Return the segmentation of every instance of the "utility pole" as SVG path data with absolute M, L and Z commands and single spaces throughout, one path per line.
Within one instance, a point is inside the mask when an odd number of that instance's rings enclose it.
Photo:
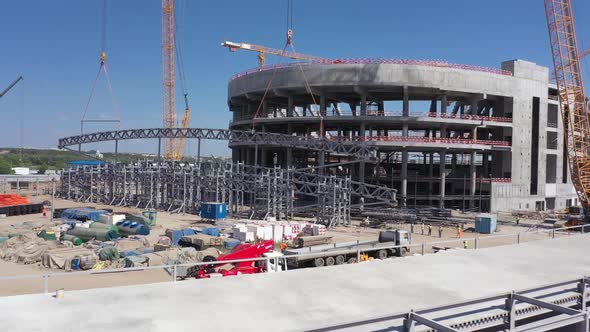
M 54 206 L 55 188 L 55 179 L 52 179 L 52 192 L 51 209 L 51 221 L 53 224 L 54 212 Z

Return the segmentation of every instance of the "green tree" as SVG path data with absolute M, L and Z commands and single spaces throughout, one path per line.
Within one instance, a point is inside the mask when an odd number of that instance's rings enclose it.
M 8 162 L 4 160 L 0 160 L 0 174 L 11 174 L 12 172 L 11 168 L 11 164 Z
M 38 169 L 38 174 L 45 174 L 47 170 L 48 166 L 47 168 L 47 165 L 41 165 Z

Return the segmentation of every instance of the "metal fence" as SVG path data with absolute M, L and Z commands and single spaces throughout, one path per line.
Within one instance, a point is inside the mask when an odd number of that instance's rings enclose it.
M 356 254 L 356 261 L 360 263 L 362 254 L 387 249 L 399 249 L 409 247 L 411 253 L 418 253 L 422 255 L 432 253 L 432 246 L 437 245 L 454 245 L 468 243 L 467 249 L 479 250 L 481 242 L 487 240 L 504 238 L 509 239 L 505 244 L 521 244 L 526 236 L 534 234 L 543 236 L 535 238 L 534 240 L 551 239 L 569 234 L 573 231 L 583 233 L 590 231 L 590 225 L 575 226 L 549 229 L 537 229 L 533 231 L 496 235 L 481 237 L 460 238 L 431 242 L 412 243 L 408 245 L 387 245 L 383 243 L 373 243 L 372 247 L 354 248 L 355 244 L 344 247 L 335 247 L 340 250 L 330 250 L 328 256 L 349 255 Z M 43 293 L 49 293 L 49 280 L 61 277 L 71 277 L 87 275 L 100 275 L 114 273 L 155 270 L 164 270 L 169 273 L 172 282 L 177 282 L 179 269 L 211 265 L 212 262 L 191 263 L 138 267 L 68 272 L 56 272 L 26 275 L 6 276 L 0 276 L 0 283 L 13 280 L 41 279 Z M 301 259 L 317 257 L 318 251 L 311 253 L 281 256 L 276 258 L 266 257 L 222 261 L 212 264 L 221 264 L 247 262 L 264 262 L 268 268 L 276 272 L 288 270 L 288 259 Z M 363 244 L 358 240 L 357 243 Z

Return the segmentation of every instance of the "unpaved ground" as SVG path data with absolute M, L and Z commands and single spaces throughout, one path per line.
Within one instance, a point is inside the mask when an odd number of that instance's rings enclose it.
M 479 248 L 503 245 L 514 244 L 519 240 L 523 242 L 549 238 L 550 234 L 533 232 L 528 225 L 533 225 L 534 221 L 523 220 L 521 226 L 511 225 L 499 225 L 497 235 L 508 235 L 504 237 L 489 238 L 491 235 L 469 233 L 465 232 L 460 240 L 456 236 L 456 227 L 444 227 L 442 237 L 438 237 L 438 227 L 432 227 L 432 235 L 428 236 L 428 227 L 425 227 L 425 234 L 421 235 L 421 225 L 415 225 L 411 238 L 411 244 L 424 244 L 424 252 L 429 253 L 434 252 L 432 246 L 459 248 L 463 247 L 465 239 L 477 237 L 477 244 Z M 53 277 L 48 280 L 48 288 L 50 292 L 60 288 L 68 290 L 73 290 L 170 281 L 171 276 L 161 269 L 117 273 L 77 275 Z M 172 214 L 159 211 L 156 225 L 148 238 L 152 244 L 157 242 L 158 237 L 163 235 L 167 228 L 176 228 L 202 226 L 210 226 L 211 224 L 201 222 L 200 217 L 192 215 Z M 0 280 L 0 296 L 34 293 L 42 292 L 44 287 L 42 278 L 32 278 L 15 280 Z M 333 236 L 335 242 L 344 242 L 370 240 L 376 240 L 380 230 L 355 226 L 349 226 L 328 230 L 325 234 Z M 35 265 L 24 265 L 0 260 L 0 277 L 30 275 L 40 275 L 46 273 L 62 273 L 62 270 L 51 270 Z M 0 219 L 0 234 L 12 231 L 15 225 L 28 221 L 50 222 L 49 211 L 48 217 L 44 217 L 40 214 L 17 216 Z M 139 209 L 124 207 L 116 207 L 90 203 L 74 202 L 55 198 L 55 208 L 89 206 L 97 208 L 108 208 L 118 212 L 140 213 Z M 46 196 L 30 197 L 31 202 L 40 202 L 51 199 Z M 422 247 L 412 247 L 411 253 L 416 254 L 422 251 Z M 228 227 L 237 220 L 229 220 L 219 226 Z M 400 224 L 399 228 L 410 231 L 410 224 Z M 473 249 L 476 241 L 469 239 L 468 248 Z M 441 241 L 452 241 L 444 244 L 432 244 Z M 556 237 L 567 236 L 567 234 L 557 234 Z M 520 232 L 520 240 L 516 234 Z M 466 228 L 474 226 L 467 224 Z

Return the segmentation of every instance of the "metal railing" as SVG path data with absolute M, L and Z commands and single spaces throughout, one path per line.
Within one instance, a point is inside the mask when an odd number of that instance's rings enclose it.
M 261 68 L 254 68 L 233 75 L 229 80 L 230 81 L 249 74 L 271 70 L 299 66 L 322 65 L 360 64 L 387 64 L 410 65 L 445 68 L 473 71 L 509 76 L 514 74 L 510 71 L 501 69 L 470 65 L 449 63 L 449 62 L 442 60 L 427 60 L 405 59 L 366 58 L 342 58 L 340 59 L 330 59 L 323 61 L 317 61 L 309 63 L 303 63 L 299 62 L 268 65 Z
M 287 272 L 288 268 L 288 260 L 295 260 L 316 257 L 323 251 L 316 251 L 311 253 L 286 255 L 278 257 L 264 257 L 224 261 L 191 263 L 162 265 L 141 267 L 136 267 L 68 272 L 56 272 L 26 275 L 6 276 L 0 276 L 0 283 L 12 280 L 37 279 L 42 279 L 43 293 L 49 293 L 49 280 L 53 278 L 64 277 L 72 277 L 84 275 L 96 275 L 123 272 L 127 272 L 151 270 L 164 270 L 170 274 L 173 282 L 177 282 L 178 272 L 178 268 L 184 268 L 205 266 L 244 262 L 266 262 L 266 267 L 277 271 L 282 270 L 281 265 Z M 355 254 L 358 262 L 360 262 L 362 253 L 369 253 L 380 250 L 408 248 L 418 248 L 421 255 L 426 255 L 428 246 L 441 245 L 466 241 L 474 244 L 472 249 L 479 249 L 479 243 L 483 240 L 515 237 L 515 244 L 520 244 L 523 236 L 532 234 L 547 233 L 549 238 L 555 238 L 556 234 L 558 235 L 566 231 L 579 230 L 583 233 L 590 229 L 590 225 L 581 225 L 576 226 L 548 229 L 536 229 L 531 232 L 522 232 L 481 237 L 460 238 L 431 242 L 424 242 L 406 245 L 389 245 L 382 243 L 370 243 L 371 247 L 357 248 L 353 247 L 364 242 L 357 241 L 357 243 L 348 245 L 343 247 L 339 247 L 335 244 L 336 248 L 342 248 L 339 250 L 329 250 L 330 256 L 347 255 Z M 270 263 L 277 258 L 278 263 Z

